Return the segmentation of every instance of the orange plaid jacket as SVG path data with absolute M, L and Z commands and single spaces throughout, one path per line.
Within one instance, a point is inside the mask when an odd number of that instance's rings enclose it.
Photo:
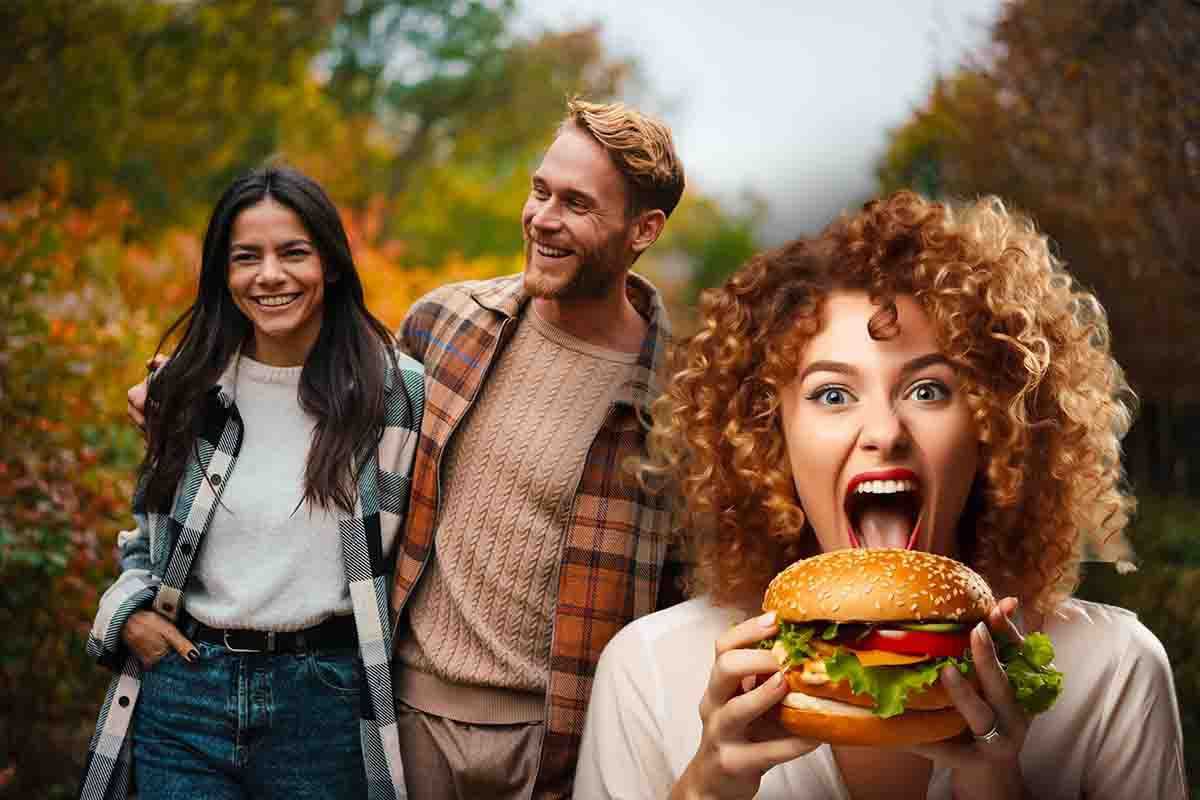
M 645 439 L 644 414 L 658 393 L 657 373 L 662 364 L 669 335 L 665 310 L 654 287 L 637 275 L 629 275 L 627 295 L 650 325 L 637 362 L 635 379 L 622 388 L 589 450 L 562 540 L 550 653 L 546 653 L 549 676 L 545 715 L 546 724 L 534 797 L 549 798 L 569 797 L 594 670 L 602 648 L 618 630 L 633 619 L 683 599 L 680 588 L 683 564 L 668 547 L 670 518 L 667 496 L 644 492 L 624 467 L 627 460 L 642 453 Z M 441 458 L 451 437 L 470 408 L 499 352 L 506 345 L 527 302 L 521 275 L 455 284 L 437 289 L 413 305 L 399 333 L 403 348 L 426 368 L 425 412 L 415 462 L 406 534 L 398 548 L 391 599 L 394 618 L 398 620 L 423 571 L 431 550 L 439 506 Z

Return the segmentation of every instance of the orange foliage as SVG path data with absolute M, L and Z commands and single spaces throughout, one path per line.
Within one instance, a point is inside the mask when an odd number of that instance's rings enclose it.
M 342 211 L 343 220 L 352 244 L 355 261 L 363 281 L 368 308 L 392 329 L 398 328 L 406 312 L 413 303 L 429 291 L 450 282 L 484 279 L 522 270 L 521 256 L 493 256 L 467 260 L 454 253 L 442 264 L 435 267 L 398 266 L 398 258 L 404 251 L 404 242 L 383 238 L 383 202 L 373 202 L 361 213 Z

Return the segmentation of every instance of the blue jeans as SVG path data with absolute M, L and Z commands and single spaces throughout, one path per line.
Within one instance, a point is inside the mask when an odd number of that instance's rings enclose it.
M 355 650 L 335 650 L 292 654 L 232 653 L 222 646 L 196 642 L 200 658 L 191 664 L 172 651 L 145 673 L 133 721 L 133 768 L 139 800 L 247 800 L 251 798 L 366 798 L 367 788 L 359 735 L 361 670 Z

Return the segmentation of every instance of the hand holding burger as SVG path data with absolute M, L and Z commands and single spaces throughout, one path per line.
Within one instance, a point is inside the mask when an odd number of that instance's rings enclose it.
M 948 739 L 968 729 L 968 721 L 952 699 L 952 692 L 968 698 L 965 683 L 979 684 L 988 675 L 977 667 L 971 641 L 971 629 L 987 620 L 996 603 L 984 580 L 962 562 L 926 552 L 894 549 L 850 549 L 831 552 L 795 563 L 779 574 L 767 589 L 762 607 L 777 614 L 781 632 L 761 645 L 773 651 L 790 689 L 777 710 L 783 726 L 799 736 L 837 744 L 868 746 L 914 746 Z M 1010 639 L 999 650 L 999 660 L 1014 700 L 1025 715 L 1048 709 L 1061 690 L 1063 676 L 1052 667 L 1053 650 L 1047 637 L 1037 633 L 1022 638 L 1013 627 Z M 947 687 L 942 676 L 961 675 Z M 974 731 L 980 738 L 990 731 Z
M 778 635 L 779 627 L 775 612 L 769 612 L 729 628 L 716 642 L 714 662 L 699 710 L 704 729 L 697 753 L 673 789 L 670 797 L 675 800 L 697 796 L 714 796 L 731 799 L 755 797 L 763 776 L 772 766 L 798 758 L 819 746 L 819 741 L 795 737 L 770 714 L 789 689 L 773 655 L 755 646 L 764 638 Z

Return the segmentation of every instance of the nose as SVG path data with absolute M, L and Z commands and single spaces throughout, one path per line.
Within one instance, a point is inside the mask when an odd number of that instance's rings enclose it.
M 256 280 L 261 283 L 274 283 L 284 279 L 284 271 L 280 262 L 276 254 L 268 252 L 264 256 L 257 271 Z
M 561 225 L 561 219 L 557 205 L 553 198 L 542 201 L 533 200 L 529 218 L 529 227 L 542 231 L 550 231 L 557 230 Z
M 907 425 L 895 405 L 890 400 L 874 403 L 868 408 L 860 436 L 860 447 L 864 450 L 877 453 L 887 459 L 907 453 L 912 441 Z

